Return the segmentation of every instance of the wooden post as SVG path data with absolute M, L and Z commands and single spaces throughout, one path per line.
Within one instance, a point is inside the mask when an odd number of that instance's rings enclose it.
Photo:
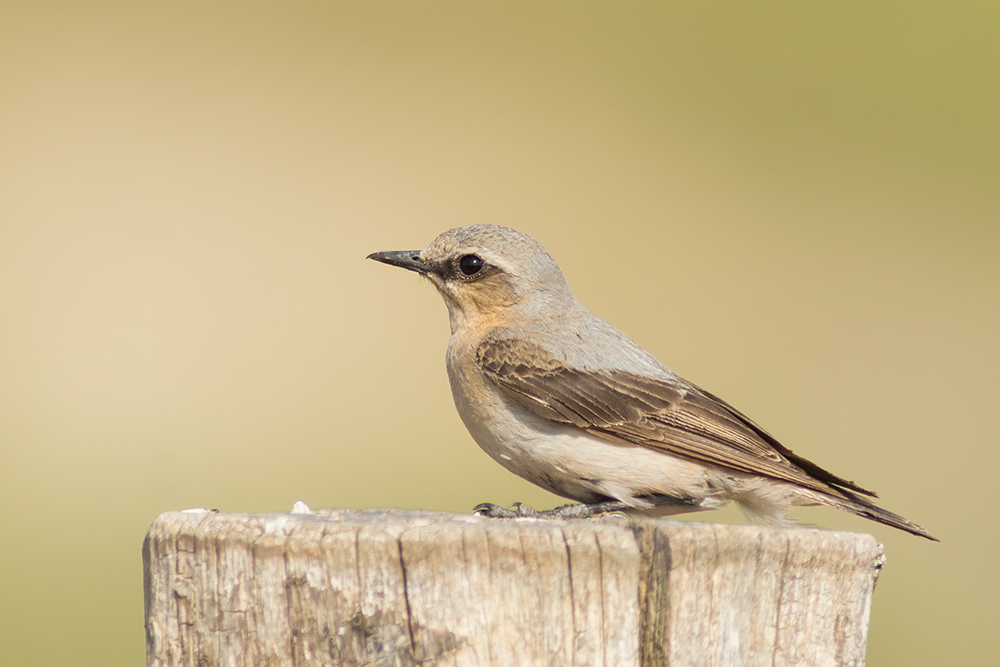
M 245 515 L 203 511 L 163 513 L 151 526 L 144 545 L 147 663 L 152 666 L 461 665 L 725 666 L 752 665 L 863 665 L 872 591 L 885 557 L 871 536 L 800 528 L 785 529 L 647 520 L 497 520 L 426 512 L 325 510 L 312 513 Z

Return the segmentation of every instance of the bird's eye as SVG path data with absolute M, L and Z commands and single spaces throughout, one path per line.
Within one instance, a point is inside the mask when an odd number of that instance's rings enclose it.
M 468 254 L 461 257 L 459 261 L 459 269 L 464 276 L 471 276 L 481 271 L 484 265 L 484 261 L 476 255 L 472 254 Z

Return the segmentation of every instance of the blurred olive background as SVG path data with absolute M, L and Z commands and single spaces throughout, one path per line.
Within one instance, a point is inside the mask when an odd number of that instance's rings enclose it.
M 869 649 L 870 665 L 985 664 L 999 652 L 996 492 L 1000 379 L 1000 6 L 996 3 L 553 3 L 547 2 L 7 3 L 0 8 L 0 660 L 4 664 L 133 666 L 144 661 L 141 543 L 148 525 L 162 511 L 202 506 L 237 512 L 287 511 L 300 498 L 314 507 L 403 507 L 465 512 L 481 501 L 552 506 L 561 501 L 504 472 L 474 445 L 454 411 L 443 362 L 449 324 L 439 296 L 415 275 L 364 260 L 369 251 L 421 248 L 447 228 L 477 222 L 508 224 L 534 235 L 556 256 L 579 299 L 684 376 L 735 404 L 799 453 L 880 493 L 885 506 L 922 524 L 943 540 L 940 545 L 828 509 L 800 509 L 799 519 L 838 529 L 871 532 L 885 543 L 890 562 L 875 594 Z M 729 510 L 700 520 L 742 520 Z

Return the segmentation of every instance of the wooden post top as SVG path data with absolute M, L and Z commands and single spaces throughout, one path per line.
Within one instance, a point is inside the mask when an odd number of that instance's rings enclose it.
M 886 558 L 871 535 L 798 528 L 784 529 L 613 517 L 570 521 L 526 519 L 500 520 L 464 515 L 394 510 L 303 510 L 289 514 L 227 514 L 201 510 L 165 513 L 155 520 L 143 545 L 148 665 L 609 665 L 863 665 L 873 587 Z

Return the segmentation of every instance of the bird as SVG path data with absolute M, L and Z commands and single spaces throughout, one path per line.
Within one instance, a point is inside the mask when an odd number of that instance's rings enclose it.
M 937 542 L 924 528 L 873 503 L 876 494 L 797 455 L 733 406 L 674 373 L 622 332 L 587 310 L 575 297 L 555 260 L 540 243 L 525 233 L 500 225 L 472 224 L 445 231 L 422 250 L 374 252 L 368 259 L 416 272 L 431 282 L 446 302 L 451 332 L 445 360 L 456 409 L 475 442 L 494 460 L 514 474 L 574 503 L 541 512 L 516 502 L 510 509 L 483 502 L 474 513 L 489 517 L 580 518 L 616 512 L 657 517 L 718 508 L 735 501 L 751 523 L 790 527 L 789 509 L 802 505 L 830 506 Z

